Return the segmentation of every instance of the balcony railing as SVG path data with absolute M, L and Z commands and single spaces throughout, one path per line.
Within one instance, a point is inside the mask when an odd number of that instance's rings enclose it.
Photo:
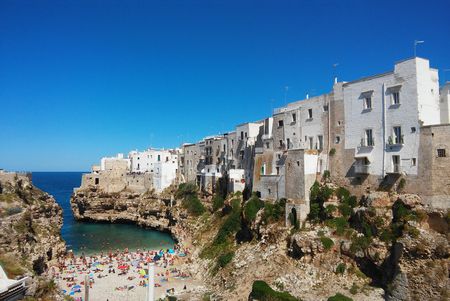
M 402 145 L 404 144 L 404 140 L 403 135 L 399 136 L 389 136 L 388 139 L 388 145 Z
M 359 147 L 374 147 L 375 145 L 375 140 L 372 138 L 371 140 L 361 139 Z
M 354 166 L 355 170 L 354 168 L 356 174 L 370 174 L 370 165 L 363 165 L 359 164 Z

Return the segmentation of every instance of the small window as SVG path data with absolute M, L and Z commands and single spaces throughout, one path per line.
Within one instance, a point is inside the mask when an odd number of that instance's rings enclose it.
M 280 167 L 276 167 L 276 174 L 279 175 Z
M 281 140 L 279 140 L 279 146 L 282 147 L 283 145 L 283 141 Z
M 241 134 L 240 137 L 241 135 L 241 140 L 245 139 L 244 138 L 244 133 L 242 130 L 240 134 Z
M 300 166 L 300 161 L 295 162 L 297 163 L 297 166 Z
M 268 193 L 271 194 L 271 189 L 268 189 Z
M 393 105 L 397 105 L 400 104 L 400 95 L 398 91 L 394 92 L 392 92 L 392 103 Z
M 312 109 L 308 109 L 308 119 L 312 119 L 313 117 L 313 110 Z
M 280 159 L 281 159 L 281 154 L 277 154 L 277 158 Z
M 336 136 L 335 139 L 335 144 L 339 144 L 340 142 L 340 136 Z
M 416 127 L 411 127 L 411 133 L 416 133 Z
M 374 141 L 373 136 L 372 129 L 366 129 L 365 132 L 365 146 L 374 146 Z
M 338 120 L 337 123 L 338 126 L 341 126 L 342 122 L 341 120 Z
M 290 140 L 291 139 L 287 138 L 287 149 L 291 148 L 290 147 Z
M 268 142 L 266 142 L 266 148 L 269 149 L 270 147 L 270 143 Z
M 411 164 L 412 166 L 416 166 L 416 158 L 412 158 L 411 160 Z
M 278 122 L 278 126 L 281 127 L 283 127 L 284 123 L 283 120 L 279 120 Z
M 372 109 L 372 98 L 370 97 L 365 97 L 364 100 L 364 108 L 365 110 L 369 110 Z
M 245 132 L 245 138 L 249 137 L 248 136 L 247 132 Z
M 437 156 L 440 157 L 446 157 L 446 150 L 444 149 L 437 149 Z
M 329 108 L 328 104 L 324 105 L 323 106 L 323 110 L 324 112 L 328 112 Z
M 292 122 L 294 122 L 295 124 L 296 120 L 296 114 L 294 113 L 292 113 Z

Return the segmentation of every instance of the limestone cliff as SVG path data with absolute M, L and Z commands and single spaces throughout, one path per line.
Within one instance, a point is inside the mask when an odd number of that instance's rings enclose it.
M 253 283 L 262 279 L 277 291 L 286 291 L 300 300 L 326 300 L 337 293 L 349 296 L 354 300 L 445 300 L 449 293 L 448 263 L 449 253 L 448 235 L 449 221 L 448 212 L 424 206 L 420 198 L 414 195 L 400 195 L 384 192 L 371 192 L 358 200 L 342 188 L 316 185 L 311 192 L 311 213 L 306 224 L 289 226 L 284 225 L 285 203 L 281 200 L 274 203 L 260 201 L 256 194 L 246 200 L 241 193 L 230 194 L 226 197 L 201 195 L 194 188 L 187 185 L 175 192 L 176 202 L 170 207 L 170 200 L 164 200 L 152 194 L 135 194 L 128 192 L 117 194 L 106 194 L 93 190 L 78 191 L 72 198 L 72 208 L 77 219 L 118 222 L 131 222 L 144 226 L 171 232 L 182 242 L 192 247 L 191 263 L 187 267 L 196 279 L 206 284 L 177 297 L 185 300 L 248 300 Z
M 28 291 L 28 295 L 40 297 L 46 295 L 50 299 L 53 292 L 54 286 L 44 275 L 50 262 L 55 260 L 60 255 L 65 254 L 65 244 L 60 235 L 60 230 L 62 226 L 62 209 L 51 196 L 33 186 L 29 177 L 20 174 L 8 173 L 1 173 L 0 178 L 0 263 L 11 278 L 21 275 L 31 276 L 33 280 Z
M 71 196 L 71 207 L 75 218 L 79 220 L 101 222 L 124 223 L 134 223 L 140 226 L 171 233 L 176 239 L 177 233 L 175 226 L 180 217 L 180 211 L 175 201 L 171 208 L 170 199 L 162 199 L 149 192 L 141 194 L 125 191 L 118 193 L 111 193 L 109 194 L 93 189 L 79 190 Z

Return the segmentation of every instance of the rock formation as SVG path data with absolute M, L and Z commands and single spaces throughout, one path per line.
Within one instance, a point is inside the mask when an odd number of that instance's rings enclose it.
M 57 257 L 65 253 L 65 244 L 60 235 L 60 230 L 62 226 L 62 209 L 51 196 L 33 186 L 28 176 L 10 173 L 1 173 L 0 178 L 0 263 L 10 278 L 22 275 L 31 276 L 33 280 L 27 294 L 39 297 L 46 294 L 46 298 L 51 298 L 53 285 L 44 274 L 50 262 L 55 261 Z

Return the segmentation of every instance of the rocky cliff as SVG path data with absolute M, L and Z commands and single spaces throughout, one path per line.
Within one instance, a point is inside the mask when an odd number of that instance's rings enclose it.
M 65 244 L 60 235 L 60 230 L 62 226 L 62 209 L 51 196 L 33 186 L 29 177 L 20 174 L 2 173 L 0 177 L 0 263 L 10 278 L 22 275 L 31 276 L 33 280 L 28 291 L 28 295 L 39 297 L 45 296 L 51 301 L 54 286 L 44 275 L 51 261 L 55 261 L 57 257 L 65 253 Z
M 263 202 L 255 195 L 247 199 L 240 193 L 221 196 L 207 196 L 199 194 L 194 187 L 186 185 L 173 192 L 176 197 L 176 203 L 170 207 L 170 200 L 164 200 L 150 194 L 139 195 L 128 192 L 107 195 L 97 191 L 79 191 L 72 197 L 72 208 L 77 218 L 85 220 L 120 222 L 125 221 L 173 233 L 178 239 L 192 247 L 192 260 L 188 268 L 205 285 L 185 296 L 180 300 L 247 300 L 254 295 L 254 284 L 263 279 L 274 290 L 287 292 L 271 300 L 326 300 L 337 293 L 348 296 L 355 300 L 447 300 L 449 293 L 449 246 L 448 242 L 449 216 L 447 211 L 437 210 L 423 205 L 421 199 L 414 195 L 401 195 L 385 192 L 371 192 L 358 199 L 352 196 L 343 188 L 316 183 L 311 192 L 311 212 L 306 223 L 300 225 L 294 221 L 291 226 L 284 225 L 285 205 L 283 200 L 275 202 Z
M 134 223 L 137 225 L 165 232 L 171 233 L 174 238 L 177 238 L 177 229 L 175 226 L 180 219 L 181 213 L 176 201 L 172 201 L 172 207 L 170 199 L 163 199 L 150 192 L 141 194 L 125 191 L 109 194 L 93 189 L 87 189 L 83 190 L 79 190 L 71 196 L 71 206 L 74 216 L 77 220 L 101 222 L 124 223 Z

